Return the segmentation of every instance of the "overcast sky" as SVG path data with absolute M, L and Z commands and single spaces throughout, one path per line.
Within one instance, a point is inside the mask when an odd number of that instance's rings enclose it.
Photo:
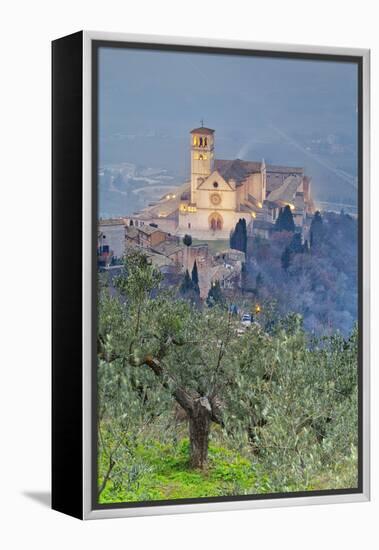
M 101 48 L 99 54 L 99 97 L 100 163 L 132 162 L 143 165 L 164 167 L 183 176 L 189 170 L 188 133 L 204 119 L 204 125 L 216 129 L 216 157 L 221 158 L 240 158 L 259 160 L 263 157 L 272 162 L 300 162 L 314 172 L 320 169 L 321 179 L 323 170 L 343 169 L 354 177 L 356 169 L 357 95 L 357 69 L 356 64 L 324 61 L 298 60 L 144 50 Z M 342 143 L 345 152 L 331 158 L 329 152 L 313 154 L 309 149 L 309 140 L 321 139 Z

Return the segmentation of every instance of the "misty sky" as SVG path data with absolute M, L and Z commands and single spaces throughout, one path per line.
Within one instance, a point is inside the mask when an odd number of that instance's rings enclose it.
M 357 154 L 356 140 L 357 128 L 357 69 L 356 64 L 333 62 L 167 52 L 114 48 L 101 48 L 99 54 L 99 122 L 100 164 L 130 162 L 145 166 L 165 168 L 177 175 L 187 177 L 189 170 L 189 131 L 204 119 L 204 125 L 216 130 L 216 158 L 238 158 L 304 166 L 319 187 L 329 186 L 335 181 L 336 188 L 341 195 L 352 192 L 351 178 L 356 176 Z M 327 144 L 327 148 L 315 145 L 320 141 Z M 331 144 L 337 144 L 339 148 L 330 148 Z

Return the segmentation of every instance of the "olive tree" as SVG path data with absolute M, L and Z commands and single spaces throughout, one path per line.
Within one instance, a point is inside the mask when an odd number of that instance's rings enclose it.
M 99 348 L 99 361 L 103 361 L 110 372 L 118 368 L 139 380 L 152 396 L 138 402 L 152 415 L 161 405 L 153 400 L 158 397 L 175 402 L 187 413 L 190 447 L 190 466 L 201 469 L 206 466 L 210 433 L 212 424 L 220 425 L 227 436 L 236 439 L 246 438 L 253 452 L 259 452 L 265 461 L 272 459 L 273 471 L 279 471 L 279 464 L 292 465 L 299 477 L 305 472 L 320 446 L 321 440 L 333 432 L 331 426 L 337 425 L 345 407 L 340 404 L 341 400 L 350 399 L 356 389 L 356 346 L 354 338 L 347 342 L 342 338 L 310 345 L 301 326 L 301 318 L 293 314 L 268 334 L 255 325 L 244 332 L 240 330 L 238 319 L 222 306 L 196 308 L 187 302 L 175 299 L 170 293 L 159 289 L 161 276 L 141 252 L 133 252 L 125 259 L 125 269 L 117 284 L 121 296 L 112 297 L 106 296 L 100 299 Z

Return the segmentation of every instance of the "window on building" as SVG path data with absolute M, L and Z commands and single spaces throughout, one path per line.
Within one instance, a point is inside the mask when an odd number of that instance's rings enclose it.
M 217 181 L 216 180 L 213 184 L 214 189 L 215 188 L 218 188 L 219 185 Z
M 188 223 L 188 229 L 191 229 L 191 223 Z

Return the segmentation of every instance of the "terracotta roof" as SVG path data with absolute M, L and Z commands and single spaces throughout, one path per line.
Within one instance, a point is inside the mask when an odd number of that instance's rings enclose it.
M 250 174 L 260 172 L 261 168 L 261 162 L 245 161 L 240 159 L 230 160 L 216 159 L 214 162 L 214 167 L 226 181 L 233 179 L 238 183 L 242 183 Z
M 196 133 L 194 134 L 212 135 L 216 131 L 214 130 L 209 128 L 203 127 L 192 129 L 190 133 L 192 134 Z
M 163 231 L 156 227 L 154 227 L 149 225 L 145 225 L 143 226 L 138 228 L 139 231 L 145 234 L 150 235 L 158 231 L 163 232 Z

